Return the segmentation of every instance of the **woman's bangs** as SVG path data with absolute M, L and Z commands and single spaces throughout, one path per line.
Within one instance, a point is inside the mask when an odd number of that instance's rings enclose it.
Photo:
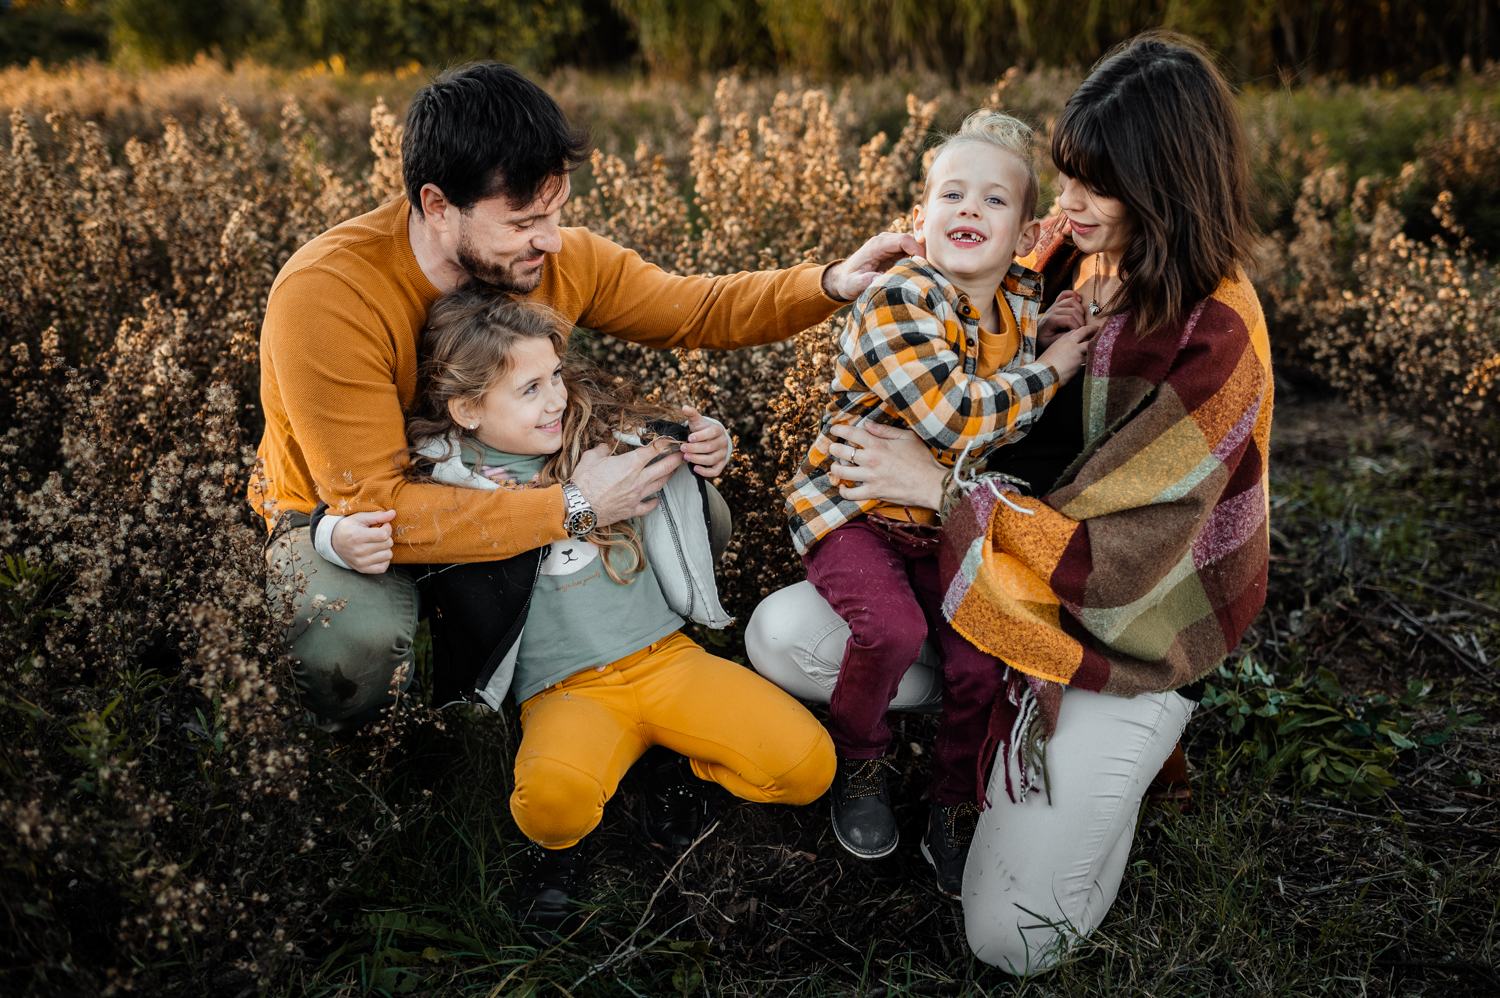
M 1117 176 L 1105 137 L 1106 131 L 1098 115 L 1092 114 L 1085 108 L 1078 108 L 1071 114 L 1065 114 L 1053 138 L 1051 151 L 1053 162 L 1059 172 L 1081 183 L 1090 191 L 1112 198 L 1118 198 Z

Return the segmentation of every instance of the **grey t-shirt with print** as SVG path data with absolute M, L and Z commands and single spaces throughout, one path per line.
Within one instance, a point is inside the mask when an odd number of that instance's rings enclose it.
M 512 688 L 517 703 L 584 669 L 610 664 L 680 630 L 683 621 L 667 604 L 654 573 L 647 567 L 633 575 L 625 586 L 613 581 L 603 567 L 604 551 L 582 537 L 551 543 L 543 558 L 521 641 Z M 504 468 L 513 482 L 529 483 L 541 469 L 548 456 L 511 455 L 466 440 L 461 458 L 467 467 Z

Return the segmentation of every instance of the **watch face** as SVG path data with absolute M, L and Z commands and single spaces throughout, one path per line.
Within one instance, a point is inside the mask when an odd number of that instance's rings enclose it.
M 571 516 L 569 522 L 570 533 L 577 535 L 583 535 L 592 531 L 597 526 L 597 516 L 592 510 L 581 510 Z

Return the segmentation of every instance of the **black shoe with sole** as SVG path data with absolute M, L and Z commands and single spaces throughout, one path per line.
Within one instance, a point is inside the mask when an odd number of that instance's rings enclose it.
M 933 867 L 936 873 L 938 889 L 944 894 L 954 898 L 961 898 L 964 868 L 979 814 L 977 806 L 972 801 L 946 806 L 933 803 L 927 828 L 920 844 L 921 853 Z
M 573 900 L 583 883 L 586 870 L 585 848 L 582 843 L 566 849 L 548 850 L 532 842 L 524 857 L 523 891 L 517 905 L 515 916 L 523 938 L 537 947 L 546 947 L 561 941 L 568 923 L 578 912 Z
M 646 841 L 677 851 L 687 849 L 710 823 L 713 811 L 715 785 L 707 783 L 694 774 L 686 758 L 661 746 L 652 746 L 633 766 L 639 798 L 639 818 Z
M 846 850 L 861 859 L 878 859 L 886 856 L 895 850 L 899 841 L 899 834 L 886 783 L 886 765 L 883 759 L 839 759 L 831 791 L 831 818 L 837 839 Z

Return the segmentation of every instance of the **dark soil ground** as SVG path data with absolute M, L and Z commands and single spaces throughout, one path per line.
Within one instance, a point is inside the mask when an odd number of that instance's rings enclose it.
M 522 843 L 507 813 L 511 721 L 475 719 L 418 735 L 400 769 L 407 785 L 434 791 L 419 802 L 411 789 L 402 830 L 380 843 L 331 911 L 320 951 L 306 953 L 293 993 L 852 995 L 1315 994 L 1485 996 L 1500 994 L 1496 932 L 1500 917 L 1500 809 L 1494 795 L 1500 755 L 1491 647 L 1500 650 L 1500 520 L 1493 482 L 1410 425 L 1354 413 L 1340 402 L 1283 384 L 1274 437 L 1272 566 L 1268 605 L 1246 640 L 1251 654 L 1280 679 L 1327 667 L 1351 693 L 1398 695 L 1414 677 L 1437 684 L 1415 710 L 1418 731 L 1440 728 L 1448 705 L 1481 715 L 1440 746 L 1404 753 L 1392 771 L 1398 782 L 1383 798 L 1359 803 L 1235 761 L 1223 714 L 1201 709 L 1187 731 L 1195 799 L 1186 815 L 1147 807 L 1118 900 L 1101 929 L 1062 968 L 1028 982 L 981 965 L 968 954 L 958 904 L 939 894 L 918 850 L 934 718 L 897 714 L 893 784 L 903 845 L 885 861 L 858 862 L 836 845 L 824 801 L 798 809 L 723 803 L 715 826 L 683 857 L 643 842 L 627 782 L 594 835 L 589 922 L 567 943 L 541 953 L 521 944 L 507 915 Z

